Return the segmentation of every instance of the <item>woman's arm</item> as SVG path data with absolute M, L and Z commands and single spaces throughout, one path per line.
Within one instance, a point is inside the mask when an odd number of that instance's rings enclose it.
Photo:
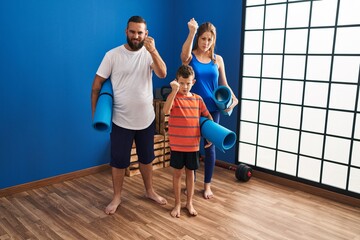
M 237 98 L 233 92 L 231 88 L 228 84 L 226 76 L 225 65 L 223 59 L 220 55 L 216 55 L 216 61 L 219 67 L 219 85 L 221 86 L 225 86 L 229 88 L 231 92 L 232 98 L 232 104 L 226 109 L 224 110 L 227 112 L 234 108 L 238 103 L 238 99 Z
M 196 34 L 198 28 L 198 24 L 193 17 L 188 23 L 189 33 L 182 47 L 181 58 L 182 63 L 184 64 L 188 64 L 191 60 L 192 56 L 191 54 L 194 38 Z

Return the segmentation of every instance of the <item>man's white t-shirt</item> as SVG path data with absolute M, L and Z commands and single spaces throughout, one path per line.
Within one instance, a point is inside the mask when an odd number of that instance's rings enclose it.
M 153 105 L 153 92 L 151 63 L 153 63 L 152 57 L 144 47 L 137 51 L 130 51 L 126 49 L 124 45 L 112 49 L 106 53 L 98 69 L 96 74 L 106 79 L 110 77 L 113 89 L 114 104 L 113 105 L 113 114 L 112 121 L 117 125 L 126 129 L 139 130 L 147 128 L 155 120 L 155 115 Z

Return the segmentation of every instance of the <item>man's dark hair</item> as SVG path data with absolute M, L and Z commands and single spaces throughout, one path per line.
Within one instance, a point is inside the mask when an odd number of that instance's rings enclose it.
M 144 23 L 146 26 L 146 22 L 145 19 L 140 16 L 133 16 L 131 17 L 130 17 L 127 24 L 128 27 L 130 22 L 140 23 Z
M 176 75 L 176 77 L 177 81 L 180 77 L 187 78 L 191 76 L 194 76 L 194 72 L 193 68 L 189 65 L 181 65 L 178 69 Z

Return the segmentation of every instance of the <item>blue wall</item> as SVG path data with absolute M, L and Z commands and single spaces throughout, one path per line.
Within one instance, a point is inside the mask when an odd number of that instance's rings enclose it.
M 0 70 L 1 74 L 0 107 L 1 112 L 0 123 L 0 189 L 108 163 L 110 158 L 108 134 L 94 131 L 91 126 L 90 93 L 93 78 L 99 64 L 106 51 L 125 42 L 125 29 L 128 18 L 133 15 L 142 15 L 148 22 L 149 34 L 155 38 L 156 45 L 168 66 L 168 77 L 164 80 L 154 78 L 154 88 L 166 85 L 173 79 L 180 60 L 181 46 L 187 35 L 187 21 L 194 16 L 199 22 L 212 21 L 218 29 L 217 51 L 224 57 L 227 69 L 228 80 L 234 91 L 238 94 L 240 55 L 241 1 L 233 0 L 221 6 L 215 5 L 218 1 L 183 1 L 175 2 L 164 0 L 143 1 L 139 0 L 61 0 L 13 0 L 0 2 L 0 55 L 1 59 Z M 230 119 L 223 117 L 222 124 L 236 132 L 237 110 Z M 233 163 L 235 159 L 235 148 L 225 154 L 219 154 L 217 158 Z M 204 9 L 204 3 L 208 8 L 199 14 L 199 9 Z

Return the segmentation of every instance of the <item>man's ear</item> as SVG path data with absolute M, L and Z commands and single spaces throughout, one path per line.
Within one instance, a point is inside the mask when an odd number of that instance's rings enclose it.
M 193 79 L 193 86 L 195 84 L 196 80 L 197 79 Z

